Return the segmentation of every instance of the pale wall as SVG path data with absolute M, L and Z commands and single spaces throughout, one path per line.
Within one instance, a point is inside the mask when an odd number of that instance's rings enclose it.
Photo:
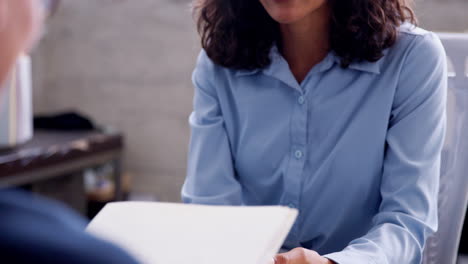
M 50 21 L 48 34 L 35 53 L 34 60 L 34 71 L 36 88 L 35 99 L 35 112 L 47 112 L 68 109 L 77 109 L 91 116 L 99 122 L 117 127 L 125 133 L 127 146 L 126 159 L 127 169 L 136 175 L 134 186 L 135 190 L 155 193 L 161 200 L 175 201 L 179 199 L 179 190 L 185 176 L 186 152 L 189 136 L 187 120 L 190 113 L 193 93 L 190 77 L 198 51 L 198 41 L 193 27 L 188 1 L 162 0 L 65 0 L 58 14 Z
M 422 26 L 431 30 L 436 31 L 466 32 L 468 32 L 468 0 L 416 0 L 416 10 Z

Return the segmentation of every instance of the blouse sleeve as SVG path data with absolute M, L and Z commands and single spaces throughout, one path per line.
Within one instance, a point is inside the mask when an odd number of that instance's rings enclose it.
M 446 119 L 445 113 L 447 80 L 446 57 L 443 47 L 439 39 L 431 32 L 423 36 L 416 36 L 408 53 L 401 73 L 392 108 L 391 117 L 386 139 L 386 149 L 381 188 L 381 195 L 382 199 L 379 212 L 373 219 L 373 228 L 364 236 L 354 240 L 342 251 L 324 256 L 340 264 L 355 263 L 391 264 L 396 263 L 406 264 L 411 263 L 420 264 L 426 239 L 437 230 L 438 223 L 437 216 L 437 200 L 439 181 L 441 151 L 445 137 Z
M 223 115 L 216 92 L 215 73 L 215 67 L 203 50 L 198 59 L 192 78 L 195 89 L 194 104 L 194 109 L 189 119 L 191 130 L 191 138 L 189 147 L 187 177 L 182 189 L 182 198 L 185 203 L 189 203 L 231 205 L 242 205 L 241 187 L 240 183 L 236 180 L 234 170 L 230 144 L 226 130 Z

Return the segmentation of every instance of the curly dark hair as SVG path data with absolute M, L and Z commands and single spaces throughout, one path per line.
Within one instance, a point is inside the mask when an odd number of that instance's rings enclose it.
M 271 48 L 280 38 L 279 26 L 277 22 L 272 19 L 258 0 L 194 0 L 194 13 L 201 38 L 202 46 L 211 60 L 217 64 L 228 68 L 239 69 L 253 69 L 264 68 L 270 64 L 269 52 Z M 394 45 L 397 40 L 399 26 L 405 22 L 417 24 L 417 20 L 408 0 L 327 0 L 331 10 L 331 15 L 329 39 L 331 48 L 341 59 L 341 67 L 347 67 L 354 61 L 367 61 L 374 62 L 383 57 L 383 51 Z

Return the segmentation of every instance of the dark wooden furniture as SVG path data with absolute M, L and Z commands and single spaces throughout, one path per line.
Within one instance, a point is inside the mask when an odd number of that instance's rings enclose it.
M 0 188 L 21 186 L 33 184 L 56 177 L 61 177 L 65 175 L 73 175 L 80 174 L 83 170 L 111 162 L 114 164 L 114 173 L 116 200 L 122 200 L 121 177 L 121 159 L 123 148 L 123 136 L 118 133 L 86 132 L 65 132 L 35 131 L 33 139 L 28 143 L 11 150 L 5 150 L 0 152 Z

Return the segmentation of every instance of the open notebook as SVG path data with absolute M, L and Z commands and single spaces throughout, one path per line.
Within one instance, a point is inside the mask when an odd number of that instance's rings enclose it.
M 280 248 L 293 224 L 297 216 L 297 210 L 283 207 L 238 207 L 191 205 L 147 202 L 119 202 L 108 204 L 92 221 L 88 226 L 87 231 L 124 248 L 142 263 L 151 264 L 262 264 L 269 263 Z

